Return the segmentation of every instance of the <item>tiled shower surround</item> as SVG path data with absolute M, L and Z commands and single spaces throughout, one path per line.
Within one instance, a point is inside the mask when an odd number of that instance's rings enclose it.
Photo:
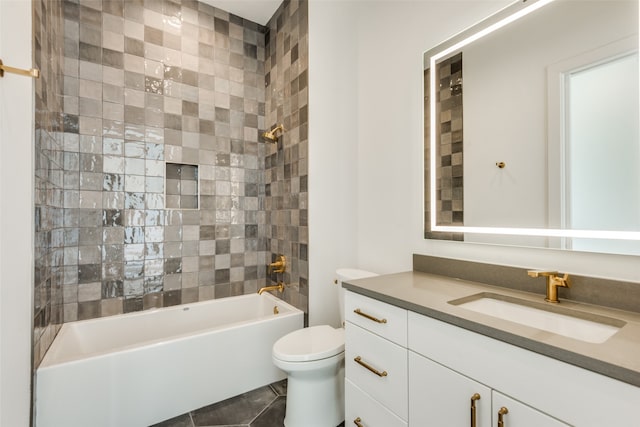
M 285 300 L 308 313 L 308 116 L 308 5 L 306 1 L 284 1 L 268 24 L 265 47 L 266 91 L 265 123 L 267 128 L 272 129 L 278 124 L 283 124 L 285 129 L 284 135 L 277 144 L 268 144 L 265 165 L 265 201 L 267 250 L 271 257 L 270 262 L 274 261 L 277 254 L 284 254 L 287 258 L 288 266 L 285 274 L 269 276 L 270 281 L 283 280 L 287 286 L 284 295 Z
M 41 72 L 41 77 L 35 81 L 34 186 L 34 250 L 33 363 L 37 366 L 59 329 L 63 319 L 62 290 L 63 251 L 64 245 L 63 178 L 63 138 L 62 125 L 63 97 L 63 26 L 62 3 L 43 0 L 35 0 L 33 4 L 34 34 L 34 64 Z
M 64 98 L 63 143 L 58 154 L 59 224 L 54 224 L 61 244 L 53 259 L 60 264 L 56 278 L 64 312 L 43 322 L 54 324 L 254 292 L 272 280 L 285 280 L 289 286 L 283 298 L 306 311 L 307 245 L 307 2 L 286 1 L 265 27 L 196 1 L 146 0 L 66 0 L 62 3 L 64 12 Z M 166 177 L 175 186 L 176 164 L 195 168 L 197 180 L 181 177 L 198 192 L 198 207 L 176 204 L 175 188 L 165 186 Z M 280 252 L 289 257 L 290 270 L 284 275 L 268 277 L 266 266 Z M 262 131 L 282 122 L 287 130 L 276 146 L 260 141 Z M 55 334 L 55 330 L 35 355 L 36 367 Z M 36 288 L 42 283 L 55 287 L 36 273 Z

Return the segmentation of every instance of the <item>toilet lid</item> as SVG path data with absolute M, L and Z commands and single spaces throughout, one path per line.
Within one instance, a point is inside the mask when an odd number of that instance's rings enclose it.
M 297 330 L 286 335 L 278 340 L 273 347 L 273 356 L 278 359 L 285 361 L 300 362 L 318 360 L 331 357 L 344 351 L 344 329 L 336 329 L 327 325 L 321 325 Z

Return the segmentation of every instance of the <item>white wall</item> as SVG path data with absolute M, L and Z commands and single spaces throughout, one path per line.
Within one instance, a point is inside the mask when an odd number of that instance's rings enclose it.
M 353 28 L 355 9 L 353 3 L 341 1 L 310 1 L 309 6 L 309 103 L 310 107 L 309 140 L 309 286 L 309 321 L 311 325 L 330 324 L 338 327 L 339 321 L 337 287 L 334 283 L 336 268 L 356 266 L 356 210 L 357 130 L 356 126 L 357 92 L 357 54 Z
M 327 285 L 336 267 L 348 265 L 382 273 L 411 270 L 413 253 L 531 268 L 547 268 L 593 276 L 640 282 L 640 270 L 637 257 L 427 240 L 423 239 L 423 219 L 422 52 L 506 5 L 509 1 L 462 1 L 440 0 L 408 1 L 310 1 L 310 214 L 310 318 L 312 323 L 332 316 L 328 307 L 334 304 Z M 339 153 L 348 156 L 342 160 L 336 160 Z M 354 22 L 350 27 L 348 22 L 355 14 Z M 331 121 L 341 118 L 337 127 Z M 357 89 L 349 85 L 357 81 Z M 355 235 L 350 227 L 357 227 Z
M 6 74 L 4 78 L 0 79 L 0 426 L 29 426 L 30 413 L 33 262 L 33 141 L 33 82 L 30 78 Z M 31 67 L 32 56 L 31 35 L 31 2 L 27 0 L 0 0 L 0 56 L 6 65 L 23 68 Z

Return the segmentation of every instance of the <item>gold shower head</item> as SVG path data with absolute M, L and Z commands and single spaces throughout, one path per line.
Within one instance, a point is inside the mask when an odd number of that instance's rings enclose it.
M 266 142 L 278 143 L 277 142 L 279 138 L 276 134 L 279 130 L 281 133 L 285 130 L 282 124 L 279 124 L 273 129 L 269 131 L 264 132 L 262 135 Z

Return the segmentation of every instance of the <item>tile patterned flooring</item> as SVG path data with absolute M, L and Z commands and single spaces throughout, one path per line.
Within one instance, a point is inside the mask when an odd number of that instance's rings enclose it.
M 204 407 L 157 424 L 151 427 L 283 427 L 285 412 L 287 386 L 286 379 L 272 384 L 214 404 Z

